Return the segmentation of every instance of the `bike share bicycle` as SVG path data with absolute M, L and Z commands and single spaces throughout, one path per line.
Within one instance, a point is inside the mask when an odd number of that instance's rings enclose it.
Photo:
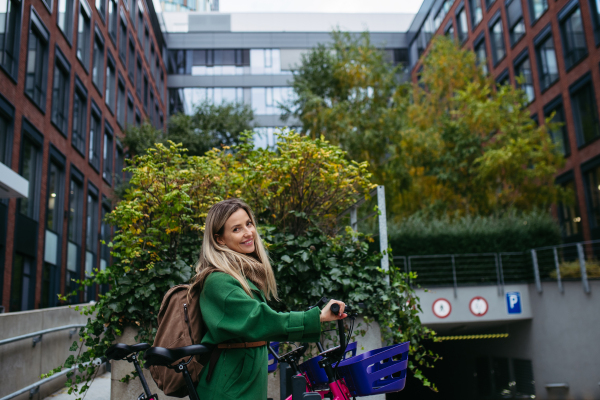
M 351 329 L 346 339 L 344 322 L 338 319 L 338 332 L 340 345 L 326 350 L 317 342 L 320 354 L 299 366 L 297 362 L 306 350 L 304 345 L 280 356 L 269 346 L 269 350 L 276 360 L 290 364 L 295 374 L 295 393 L 286 400 L 313 400 L 328 398 L 334 400 L 350 400 L 351 396 L 365 396 L 402 390 L 405 385 L 409 343 L 389 346 L 344 359 L 349 350 L 348 339 L 351 337 L 353 322 L 356 315 L 350 307 L 346 306 L 346 311 L 352 319 Z M 107 360 L 126 360 L 134 364 L 144 389 L 138 400 L 158 400 L 157 394 L 151 394 L 137 359 L 140 351 L 146 351 L 144 358 L 149 365 L 164 366 L 183 374 L 190 400 L 199 400 L 195 387 L 187 368 L 193 357 L 211 352 L 211 348 L 201 345 L 195 345 L 170 349 L 159 347 L 151 347 L 146 342 L 130 346 L 118 342 L 106 351 Z M 322 380 L 320 370 L 311 367 L 315 362 L 325 372 L 326 382 Z M 339 314 L 339 305 L 333 304 L 330 311 Z M 323 384 L 328 385 L 328 390 L 323 388 Z M 324 297 L 319 303 L 328 301 Z M 313 392 L 313 386 L 317 391 Z

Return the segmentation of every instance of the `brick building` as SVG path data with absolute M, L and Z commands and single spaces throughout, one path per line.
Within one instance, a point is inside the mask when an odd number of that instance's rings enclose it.
M 600 239 L 600 138 L 597 96 L 600 92 L 600 17 L 599 2 L 592 0 L 425 0 L 409 29 L 409 55 L 413 75 L 420 69 L 419 57 L 426 52 L 432 36 L 442 34 L 452 35 L 464 47 L 474 50 L 481 66 L 501 84 L 517 84 L 516 77 L 523 75 L 522 89 L 527 93 L 532 117 L 541 123 L 554 112 L 554 121 L 564 123 L 561 129 L 551 133 L 553 141 L 558 144 L 566 159 L 566 164 L 556 177 L 557 183 L 575 189 L 576 203 L 572 206 L 557 205 L 556 213 L 562 229 L 563 238 L 566 242 Z
M 94 4 L 84 0 L 5 0 L 0 3 L 0 165 L 0 186 L 6 193 L 0 203 L 0 299 L 5 311 L 17 311 L 57 305 L 57 293 L 67 293 L 73 278 L 83 278 L 96 268 L 104 268 L 110 260 L 110 253 L 100 240 L 111 236 L 110 228 L 102 223 L 104 215 L 111 210 L 112 191 L 123 178 L 124 151 L 119 141 L 127 124 L 139 124 L 145 119 L 162 129 L 165 117 L 166 72 L 163 57 L 165 46 L 157 15 L 150 0 L 96 0 Z M 12 186 L 21 178 L 12 176 L 16 172 L 25 179 L 25 192 L 20 195 Z M 91 289 L 73 301 L 88 301 L 94 298 L 98 289 Z

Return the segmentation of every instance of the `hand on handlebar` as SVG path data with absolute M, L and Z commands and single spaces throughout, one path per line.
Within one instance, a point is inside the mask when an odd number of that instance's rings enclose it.
M 345 308 L 345 304 L 344 302 L 331 299 L 327 304 L 321 311 L 320 318 L 320 322 L 335 321 L 340 320 L 346 318 L 348 315 L 344 312 Z M 339 305 L 339 313 L 335 314 L 330 309 L 333 304 Z M 338 307 L 333 307 L 336 308 Z

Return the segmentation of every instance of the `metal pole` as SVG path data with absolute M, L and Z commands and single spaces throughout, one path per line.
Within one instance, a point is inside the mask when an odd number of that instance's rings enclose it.
M 380 251 L 383 256 L 381 260 L 381 267 L 385 272 L 389 271 L 388 239 L 387 234 L 386 206 L 385 199 L 385 190 L 384 186 L 377 186 L 377 199 L 379 214 L 378 223 L 379 221 L 379 231 Z M 386 278 L 386 281 L 389 285 L 389 274 Z
M 590 289 L 589 284 L 587 277 L 585 258 L 583 250 L 583 246 L 581 243 L 577 243 L 577 248 L 580 267 L 581 272 L 582 282 L 585 293 L 590 293 Z
M 560 269 L 559 264 L 559 260 L 558 256 L 557 249 L 556 247 L 553 247 L 554 258 L 557 277 L 558 286 L 561 293 L 564 293 L 564 288 L 562 284 Z
M 356 232 L 358 232 L 358 228 L 357 211 L 358 207 L 355 206 L 350 209 L 350 224 L 352 229 Z M 352 241 L 356 241 L 358 240 L 355 236 Z
M 499 268 L 501 284 L 501 294 L 504 294 L 504 287 L 505 285 L 503 272 L 502 255 L 501 253 L 497 253 L 497 255 L 496 256 L 499 261 Z
M 535 281 L 537 290 L 540 293 L 542 293 L 542 288 L 539 270 L 536 250 L 532 249 L 531 252 L 532 260 L 533 264 Z
M 453 255 L 451 256 L 452 262 L 453 281 L 454 285 L 454 297 L 457 298 L 457 281 L 455 263 L 455 256 Z
M 497 252 L 494 256 L 497 275 L 498 294 L 500 297 L 503 293 L 503 290 L 501 281 L 499 265 L 498 259 L 498 255 Z

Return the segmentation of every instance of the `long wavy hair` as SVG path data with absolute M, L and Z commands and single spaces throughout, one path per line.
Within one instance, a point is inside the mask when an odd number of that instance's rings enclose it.
M 197 288 L 201 290 L 207 277 L 213 272 L 223 272 L 230 275 L 240 282 L 245 292 L 252 297 L 251 290 L 246 278 L 250 280 L 260 288 L 269 301 L 272 297 L 278 301 L 276 282 L 270 262 L 257 229 L 254 236 L 255 250 L 252 254 L 243 254 L 230 249 L 226 245 L 218 244 L 216 237 L 223 235 L 226 222 L 232 214 L 241 209 L 245 210 L 256 229 L 256 219 L 250 207 L 240 199 L 232 198 L 213 205 L 208 212 L 206 220 L 204 235 L 200 256 L 195 268 L 196 272 L 191 289 Z

